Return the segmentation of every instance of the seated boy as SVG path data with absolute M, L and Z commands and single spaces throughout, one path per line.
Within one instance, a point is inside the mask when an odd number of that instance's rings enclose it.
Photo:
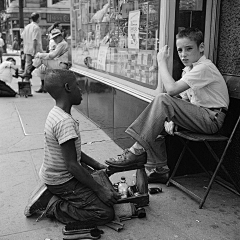
M 45 141 L 43 162 L 39 174 L 42 181 L 47 187 L 43 187 L 37 190 L 25 210 L 25 215 L 28 217 L 40 210 L 44 210 L 47 217 L 54 217 L 62 223 L 67 223 L 76 221 L 80 222 L 84 225 L 102 225 L 113 220 L 114 216 L 113 204 L 115 204 L 120 195 L 112 189 L 105 186 L 100 185 L 84 166 L 89 166 L 93 169 L 98 170 L 105 169 L 106 166 L 96 161 L 81 151 L 81 139 L 79 129 L 79 124 L 71 115 L 71 106 L 81 104 L 82 98 L 82 94 L 74 73 L 68 70 L 57 69 L 55 70 L 48 70 L 45 79 L 45 86 L 47 91 L 56 100 L 56 106 L 50 111 L 46 120 L 44 135 Z
M 214 64 L 204 56 L 204 40 L 202 32 L 195 28 L 188 28 L 179 32 L 176 37 L 176 45 L 179 57 L 185 66 L 183 70 L 182 77 L 178 82 L 174 80 L 168 71 L 167 62 L 170 50 L 168 46 L 164 46 L 159 52 L 157 58 L 161 79 L 167 92 L 159 94 L 154 99 L 131 125 L 127 128 L 126 132 L 137 141 L 131 148 L 125 150 L 124 153 L 115 159 L 110 159 L 105 162 L 109 165 L 116 167 L 124 167 L 139 164 L 145 164 L 148 171 L 148 182 L 166 183 L 169 176 L 169 169 L 167 165 L 167 159 L 164 139 L 164 135 L 169 134 L 174 135 L 175 126 L 179 126 L 185 129 L 199 133 L 214 134 L 221 128 L 229 105 L 229 99 L 228 90 L 224 78 Z M 162 137 L 156 141 L 158 135 L 162 135 Z M 182 99 L 176 97 L 181 95 Z
M 18 78 L 18 67 L 16 66 L 16 62 L 14 58 L 10 57 L 0 64 L 0 97 L 15 97 L 17 94 L 17 92 L 16 92 L 8 85 L 5 83 L 10 83 L 12 82 L 12 78 L 13 76 L 17 78 Z M 14 72 L 12 71 L 13 69 L 14 71 Z M 12 74 L 15 73 L 15 75 Z

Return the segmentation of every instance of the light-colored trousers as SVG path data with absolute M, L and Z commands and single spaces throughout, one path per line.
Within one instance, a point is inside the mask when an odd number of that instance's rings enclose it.
M 127 128 L 126 133 L 133 137 L 136 141 L 142 145 L 147 152 L 148 159 L 147 162 L 146 167 L 161 167 L 167 165 L 167 156 L 166 152 L 165 139 L 161 138 L 156 141 L 157 135 L 166 135 L 164 128 L 164 121 L 173 121 L 177 125 L 185 129 L 199 133 L 214 134 L 221 128 L 225 117 L 225 113 L 209 110 L 209 109 L 194 105 L 186 101 L 169 95 L 165 93 L 161 93 L 154 98 L 154 99 L 131 125 Z
M 25 54 L 26 57 L 25 62 L 25 72 L 29 72 L 27 71 L 30 70 L 32 66 L 33 62 L 33 56 L 30 54 Z

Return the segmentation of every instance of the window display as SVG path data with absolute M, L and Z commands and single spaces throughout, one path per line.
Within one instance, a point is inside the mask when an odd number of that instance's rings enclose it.
M 72 0 L 72 48 L 73 64 L 82 66 L 107 73 L 138 84 L 151 88 L 157 88 L 157 56 L 159 33 L 159 24 L 160 0 Z

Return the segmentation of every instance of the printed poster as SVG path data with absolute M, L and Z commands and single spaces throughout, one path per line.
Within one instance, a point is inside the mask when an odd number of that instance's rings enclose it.
M 102 70 L 104 70 L 105 72 L 106 68 L 106 61 L 108 49 L 108 46 L 103 45 L 105 46 L 100 46 L 98 54 L 97 63 L 97 69 Z
M 136 11 L 131 11 L 129 12 L 128 29 L 128 48 L 137 49 L 139 49 L 139 30 L 140 14 L 140 10 L 134 10 Z

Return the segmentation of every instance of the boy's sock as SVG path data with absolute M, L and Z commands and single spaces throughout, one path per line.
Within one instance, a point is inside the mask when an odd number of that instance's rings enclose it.
M 156 170 L 157 173 L 164 173 L 169 172 L 169 169 L 167 165 L 162 167 L 157 167 Z
M 149 172 L 149 173 L 153 171 L 160 174 L 168 173 L 170 170 L 167 165 L 166 166 L 158 167 L 152 168 L 154 167 L 146 167 L 147 172 Z
M 145 153 L 145 149 L 137 142 L 135 142 L 133 146 L 130 148 L 129 147 L 129 152 L 130 150 L 133 154 L 137 155 L 141 155 L 144 151 Z

